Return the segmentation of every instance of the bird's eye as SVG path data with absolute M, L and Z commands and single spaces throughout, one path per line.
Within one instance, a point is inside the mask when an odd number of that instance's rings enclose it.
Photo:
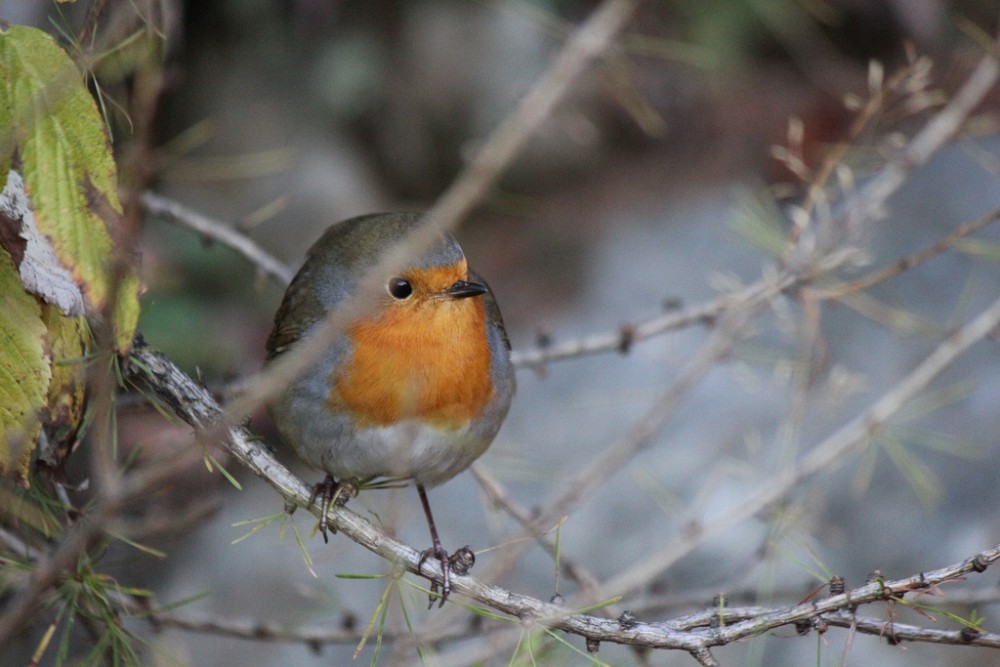
M 402 278 L 394 278 L 389 281 L 387 287 L 388 291 L 393 298 L 400 300 L 406 299 L 412 294 L 413 290 L 411 283 L 407 280 Z

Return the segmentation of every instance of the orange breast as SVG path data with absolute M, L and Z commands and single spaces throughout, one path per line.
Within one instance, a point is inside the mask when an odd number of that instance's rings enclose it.
M 494 394 L 490 377 L 490 352 L 485 333 L 486 319 L 484 304 L 480 298 L 457 299 L 437 298 L 419 302 L 391 304 L 379 318 L 362 322 L 348 329 L 354 348 L 353 358 L 333 377 L 334 389 L 329 398 L 331 410 L 346 408 L 357 416 L 362 426 L 387 425 L 406 418 L 417 418 L 444 428 L 459 428 L 478 415 Z

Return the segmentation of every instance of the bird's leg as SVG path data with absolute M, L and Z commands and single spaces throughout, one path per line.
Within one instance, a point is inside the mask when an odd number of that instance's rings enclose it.
M 437 598 L 439 607 L 443 606 L 451 591 L 451 572 L 462 575 L 466 574 L 474 563 L 475 559 L 474 553 L 469 546 L 463 547 L 450 556 L 441 544 L 437 531 L 424 486 L 418 483 L 416 486 L 428 524 L 432 541 L 432 547 L 421 552 L 418 569 L 422 568 L 425 561 L 433 556 L 440 563 L 442 571 L 442 581 L 440 587 L 436 580 L 431 580 L 430 596 L 428 609 L 432 608 Z
M 329 473 L 323 481 L 316 484 L 313 488 L 309 501 L 310 506 L 318 497 L 321 501 L 321 513 L 319 528 L 325 542 L 328 542 L 328 513 L 331 505 L 342 507 L 356 492 L 356 485 L 350 479 L 338 483 Z M 335 527 L 332 532 L 336 532 Z

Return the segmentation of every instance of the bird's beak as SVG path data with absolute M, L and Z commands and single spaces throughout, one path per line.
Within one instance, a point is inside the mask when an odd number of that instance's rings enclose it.
M 480 283 L 462 280 L 458 280 L 444 292 L 445 296 L 455 299 L 462 299 L 481 295 L 490 291 L 487 286 Z

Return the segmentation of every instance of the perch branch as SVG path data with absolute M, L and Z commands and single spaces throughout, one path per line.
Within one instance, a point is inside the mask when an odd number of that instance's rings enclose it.
M 471 576 L 453 576 L 454 591 L 527 623 L 537 623 L 598 641 L 684 650 L 696 655 L 707 655 L 706 649 L 758 634 L 771 628 L 807 620 L 811 617 L 897 596 L 956 580 L 969 572 L 981 572 L 1000 558 L 999 546 L 951 566 L 904 579 L 866 585 L 843 594 L 785 609 L 768 609 L 755 618 L 740 621 L 722 628 L 704 628 L 696 616 L 661 623 L 627 622 L 593 616 L 487 584 Z M 176 414 L 201 432 L 223 417 L 223 412 L 208 391 L 193 381 L 161 355 L 140 344 L 135 347 L 129 367 L 129 379 L 145 384 Z M 229 426 L 224 444 L 237 459 L 274 487 L 287 502 L 306 507 L 316 515 L 321 510 L 316 503 L 309 504 L 310 489 L 279 462 L 241 427 Z M 424 577 L 441 579 L 440 566 L 429 559 L 421 563 L 420 553 L 378 531 L 370 522 L 346 508 L 336 508 L 331 511 L 332 523 L 349 538 L 385 559 Z M 962 637 L 961 644 L 990 645 L 993 636 L 983 635 L 983 639 Z

